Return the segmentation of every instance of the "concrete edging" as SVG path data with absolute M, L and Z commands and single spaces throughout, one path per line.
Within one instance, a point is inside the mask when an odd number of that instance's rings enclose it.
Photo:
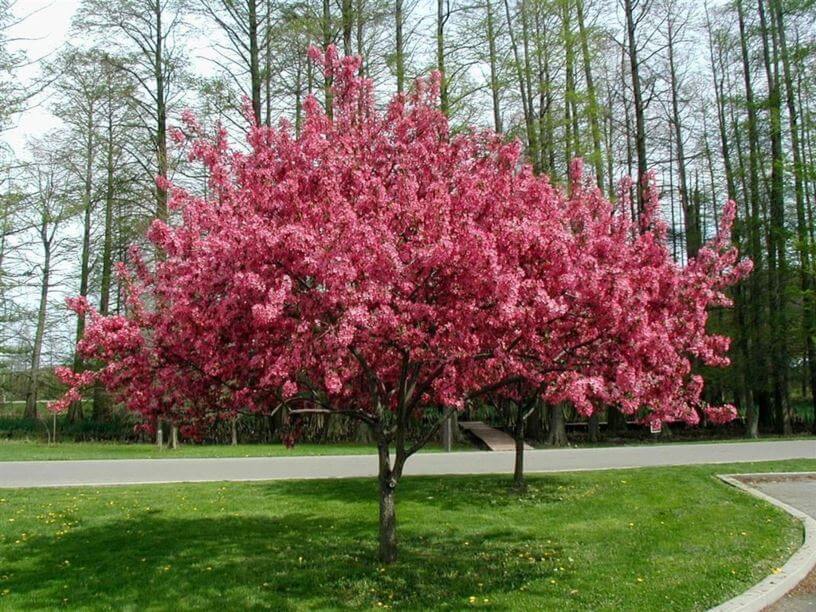
M 816 520 L 799 510 L 737 479 L 739 478 L 763 478 L 791 476 L 815 475 L 811 472 L 768 472 L 762 473 L 728 474 L 716 475 L 720 480 L 757 498 L 765 501 L 781 509 L 801 521 L 804 528 L 804 540 L 802 545 L 780 569 L 778 573 L 772 574 L 743 593 L 713 608 L 708 612 L 758 612 L 778 601 L 800 583 L 816 566 Z

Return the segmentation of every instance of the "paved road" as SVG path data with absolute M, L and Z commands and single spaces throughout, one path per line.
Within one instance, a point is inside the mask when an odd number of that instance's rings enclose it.
M 811 474 L 809 478 L 800 478 L 785 480 L 751 482 L 751 486 L 803 512 L 816 519 L 816 475 Z M 770 612 L 797 612 L 816 611 L 816 570 L 813 571 L 799 586 L 770 608 Z
M 0 488 L 218 481 L 249 481 L 256 480 L 367 477 L 376 475 L 376 455 L 355 456 L 247 458 L 110 460 L 17 462 L 0 462 Z M 601 469 L 779 460 L 802 458 L 816 459 L 816 440 L 799 440 L 713 444 L 677 444 L 646 446 L 528 451 L 525 455 L 525 467 L 528 472 L 550 472 Z M 514 456 L 512 452 L 457 452 L 419 454 L 409 459 L 404 473 L 410 475 L 506 473 L 512 471 Z

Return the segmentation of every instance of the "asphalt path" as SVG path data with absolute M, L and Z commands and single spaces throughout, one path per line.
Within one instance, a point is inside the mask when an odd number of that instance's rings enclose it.
M 375 476 L 377 471 L 377 456 L 364 455 L 249 458 L 129 459 L 105 460 L 0 462 L 0 488 L 84 486 L 194 482 L 368 477 Z M 644 445 L 621 447 L 536 450 L 525 452 L 525 472 L 533 473 L 702 464 L 770 461 L 805 458 L 816 459 L 816 440 L 795 440 L 789 441 Z M 513 469 L 514 453 L 465 451 L 449 453 L 420 453 L 410 458 L 405 467 L 405 475 L 477 474 L 508 473 Z

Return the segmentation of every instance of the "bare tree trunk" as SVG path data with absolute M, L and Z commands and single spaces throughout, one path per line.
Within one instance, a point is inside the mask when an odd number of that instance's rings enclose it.
M 265 98 L 265 125 L 272 126 L 272 33 L 272 19 L 273 9 L 271 0 L 265 0 L 265 12 L 264 35 L 263 39 L 264 45 L 264 63 L 263 78 Z
M 808 222 L 806 218 L 804 184 L 803 176 L 805 169 L 802 159 L 799 137 L 797 100 L 795 94 L 783 14 L 780 0 L 772 0 L 771 5 L 780 47 L 784 78 L 793 166 L 797 224 L 796 225 L 800 271 L 800 285 L 802 296 L 802 331 L 805 341 L 805 350 L 807 361 L 808 379 L 813 407 L 816 415 L 816 349 L 814 345 L 814 303 L 811 261 L 811 245 L 808 232 Z
M 587 102 L 590 127 L 593 144 L 593 163 L 596 177 L 596 184 L 602 192 L 604 188 L 604 179 L 602 141 L 597 98 L 591 66 L 591 58 L 589 50 L 589 35 L 585 26 L 584 19 L 583 0 L 576 0 L 578 26 L 580 39 L 584 73 L 587 89 Z
M 440 109 L 443 114 L 448 115 L 450 111 L 449 105 L 448 86 L 448 82 L 445 65 L 445 26 L 450 15 L 450 11 L 449 0 L 437 0 L 436 46 L 437 68 L 441 76 L 440 91 Z
M 247 27 L 247 31 L 249 43 L 249 64 L 251 95 L 251 101 L 254 117 L 256 124 L 261 125 L 261 88 L 262 82 L 260 64 L 260 52 L 258 31 L 259 21 L 257 12 L 258 4 L 258 0 L 247 0 L 247 14 L 248 20 Z
M 626 417 L 622 412 L 613 406 L 609 406 L 607 409 L 607 431 L 612 434 L 619 434 L 626 431 Z
M 751 207 L 750 221 L 748 225 L 749 241 L 749 254 L 754 264 L 754 271 L 749 280 L 750 292 L 749 305 L 750 322 L 753 343 L 750 347 L 751 361 L 751 372 L 750 377 L 753 382 L 753 399 L 759 403 L 759 417 L 761 421 L 767 405 L 767 370 L 766 351 L 762 338 L 765 325 L 765 309 L 766 293 L 762 285 L 763 253 L 761 243 L 761 219 L 759 185 L 760 172 L 759 165 L 759 140 L 756 107 L 753 88 L 748 45 L 749 41 L 742 0 L 737 0 L 736 4 L 740 34 L 740 44 L 747 115 L 747 126 L 749 150 L 748 171 L 748 190 Z
M 644 210 L 644 189 L 643 180 L 648 170 L 648 165 L 646 153 L 645 114 L 645 108 L 642 93 L 642 86 L 639 73 L 638 49 L 636 35 L 636 28 L 639 22 L 635 17 L 634 6 L 637 0 L 624 0 L 624 10 L 626 14 L 626 23 L 628 47 L 628 53 L 632 85 L 636 130 L 635 136 L 638 174 L 637 181 L 637 195 L 638 213 L 642 214 Z
M 404 89 L 405 73 L 404 47 L 403 32 L 404 19 L 403 12 L 403 0 L 395 0 L 395 68 L 396 72 L 397 88 L 397 93 L 403 93 Z
M 89 108 L 86 129 L 85 164 L 83 182 L 83 232 L 81 254 L 79 295 L 87 298 L 90 270 L 90 248 L 93 177 L 94 133 L 94 108 L 92 104 Z M 75 422 L 83 419 L 84 415 L 81 400 L 72 403 L 69 407 L 67 417 L 70 422 Z M 77 315 L 75 338 L 75 346 L 79 343 L 85 333 L 86 317 L 84 313 Z M 73 368 L 76 373 L 84 369 L 83 359 L 75 347 L 73 361 Z
M 539 171 L 538 156 L 538 148 L 537 135 L 533 120 L 532 110 L 529 103 L 530 99 L 528 93 L 522 61 L 517 42 L 514 33 L 513 25 L 510 10 L 509 0 L 504 0 L 505 11 L 508 27 L 508 33 L 514 60 L 514 65 L 521 95 L 524 115 L 528 150 L 528 156 L 533 162 L 534 170 Z
M 153 64 L 156 92 L 156 137 L 158 176 L 166 179 L 168 175 L 167 140 L 167 102 L 164 66 L 164 47 L 165 35 L 162 24 L 162 2 L 155 1 L 154 5 L 155 27 L 155 44 Z M 167 190 L 162 186 L 157 186 L 156 191 L 157 204 L 156 211 L 156 219 L 166 220 L 168 215 L 167 202 Z
M 580 154 L 580 145 L 578 141 L 577 116 L 575 105 L 575 95 L 574 52 L 570 22 L 570 3 L 564 3 L 562 17 L 562 35 L 565 51 L 565 82 L 564 99 L 565 151 L 565 176 L 568 177 L 571 160 Z M 571 185 L 571 181 L 567 183 Z
M 621 89 L 624 120 L 626 150 L 626 159 L 627 175 L 632 176 L 634 171 L 634 157 L 632 145 L 632 123 L 630 111 L 630 105 L 626 93 L 626 86 Z M 621 70 L 623 74 L 626 70 L 626 49 L 622 45 Z M 630 216 L 633 220 L 637 217 L 635 208 L 637 200 L 630 200 Z M 630 190 L 629 198 L 631 199 L 632 195 Z
M 361 76 L 367 73 L 368 65 L 368 60 L 364 46 L 365 4 L 365 0 L 355 0 L 356 34 L 356 54 L 361 58 L 359 73 Z
M 688 183 L 681 116 L 679 87 L 675 57 L 675 38 L 679 33 L 675 31 L 674 15 L 670 15 L 667 21 L 667 43 L 671 96 L 672 117 L 678 174 L 680 202 L 684 217 L 685 245 L 688 260 L 695 257 L 701 245 L 701 234 L 699 212 L 692 204 L 688 195 Z
M 537 122 L 540 166 L 540 170 L 546 173 L 552 178 L 555 174 L 555 151 L 553 133 L 553 90 L 550 75 L 550 48 L 548 34 L 549 29 L 546 20 L 542 18 L 542 11 L 540 5 L 535 13 L 536 55 L 538 83 L 538 109 Z
M 352 0 L 341 0 L 341 19 L 342 25 L 343 47 L 344 54 L 348 56 L 353 53 L 352 40 L 352 35 L 354 22 L 353 15 L 353 7 Z
M 588 423 L 588 438 L 590 442 L 594 443 L 599 441 L 600 435 L 600 415 L 596 410 L 590 417 Z
M 36 419 L 38 415 L 37 407 L 40 363 L 45 328 L 46 324 L 47 308 L 51 270 L 52 242 L 53 235 L 49 238 L 47 217 L 44 217 L 40 229 L 40 234 L 44 251 L 44 258 L 42 270 L 40 289 L 40 297 L 35 335 L 32 351 L 29 374 L 25 398 L 24 419 Z
M 500 87 L 498 77 L 496 44 L 491 0 L 486 0 L 486 18 L 490 74 L 490 85 L 494 126 L 494 130 L 498 133 L 502 133 L 502 123 L 500 103 Z
M 791 429 L 788 395 L 788 384 L 787 309 L 786 284 L 787 278 L 787 261 L 784 191 L 784 153 L 782 147 L 781 104 L 776 43 L 774 38 L 772 57 L 769 38 L 775 36 L 768 26 L 765 10 L 765 0 L 759 0 L 758 7 L 761 26 L 763 56 L 768 84 L 772 166 L 770 200 L 769 253 L 769 265 L 771 297 L 771 343 L 772 347 L 771 370 L 773 381 L 772 389 L 778 433 L 789 434 Z
M 114 130 L 112 74 L 109 70 L 106 76 L 107 82 L 107 112 L 106 139 L 105 143 L 106 153 L 106 176 L 105 199 L 104 228 L 102 255 L 102 264 L 99 313 L 104 316 L 109 315 L 113 260 L 113 241 L 114 223 L 113 216 L 115 201 L 114 168 L 114 149 L 115 145 Z M 94 386 L 92 417 L 95 422 L 103 422 L 109 419 L 110 413 L 110 403 L 104 389 L 97 382 Z
M 555 404 L 550 406 L 549 433 L 547 443 L 549 446 L 558 447 L 566 446 L 569 442 L 566 434 L 564 413 L 562 404 Z
M 321 23 L 323 48 L 326 49 L 331 45 L 332 41 L 331 14 L 330 0 L 323 0 L 322 5 L 322 18 Z M 332 87 L 332 79 L 328 76 L 324 76 L 324 89 L 325 111 L 328 117 L 331 118 L 333 114 Z

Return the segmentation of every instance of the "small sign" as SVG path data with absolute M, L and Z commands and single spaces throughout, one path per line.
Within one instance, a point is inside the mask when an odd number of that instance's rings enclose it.
M 650 423 L 650 432 L 653 434 L 660 434 L 662 430 L 662 421 L 655 419 L 657 420 L 652 420 Z

